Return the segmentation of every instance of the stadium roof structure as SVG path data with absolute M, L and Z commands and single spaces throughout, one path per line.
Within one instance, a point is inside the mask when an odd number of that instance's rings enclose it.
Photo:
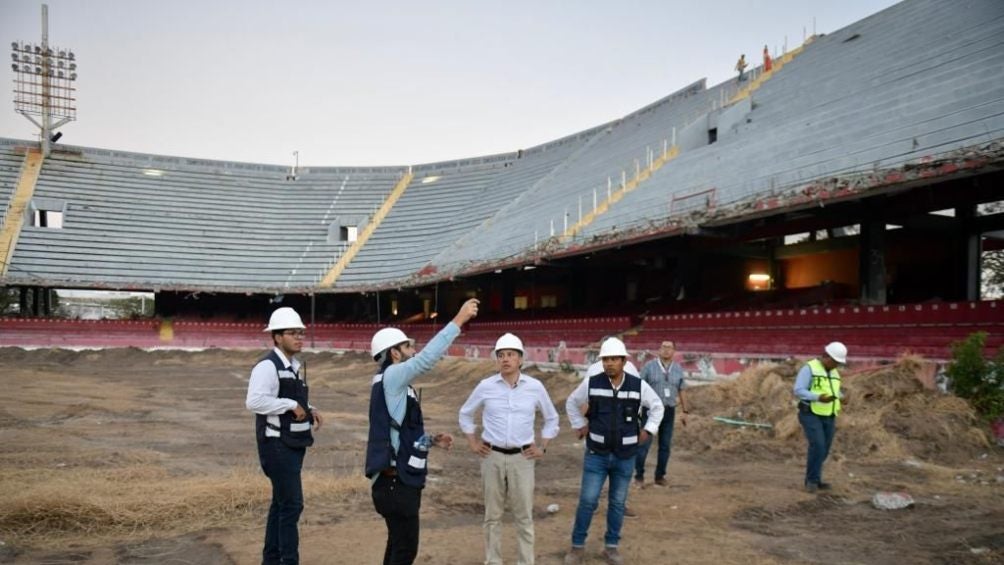
M 996 0 L 909 0 L 827 35 L 818 36 L 780 58 L 771 72 L 756 69 L 747 82 L 732 80 L 708 88 L 703 79 L 620 119 L 539 146 L 504 154 L 412 166 L 299 168 L 217 161 L 61 146 L 42 163 L 25 215 L 59 212 L 62 228 L 24 223 L 11 240 L 3 282 L 7 285 L 236 292 L 350 292 L 415 286 L 617 246 L 688 233 L 792 210 L 807 209 L 1004 169 L 1004 4 Z M 34 143 L 0 137 L 0 206 L 13 207 Z

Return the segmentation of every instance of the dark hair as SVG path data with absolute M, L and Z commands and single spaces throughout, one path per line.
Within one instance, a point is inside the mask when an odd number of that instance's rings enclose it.
M 276 342 L 276 337 L 284 335 L 285 330 L 283 329 L 281 330 L 272 330 L 271 334 L 273 339 L 273 346 L 277 345 Z
M 389 348 L 382 354 L 384 357 L 381 364 L 380 371 L 381 375 L 389 366 L 393 364 L 393 359 L 390 351 L 397 349 L 400 353 L 400 348 L 402 344 L 398 344 Z

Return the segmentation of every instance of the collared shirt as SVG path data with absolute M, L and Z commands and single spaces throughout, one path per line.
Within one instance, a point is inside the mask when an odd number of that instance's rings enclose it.
M 438 332 L 420 352 L 407 361 L 388 366 L 383 375 L 383 384 L 386 402 L 390 416 L 397 422 L 402 422 L 406 412 L 408 389 L 412 381 L 420 375 L 429 371 L 442 357 L 446 352 L 449 346 L 460 333 L 460 328 L 451 321 Z M 399 433 L 396 429 L 391 429 L 390 434 L 393 448 L 396 453 L 400 444 Z
M 544 386 L 539 380 L 524 374 L 519 375 L 515 387 L 511 387 L 499 373 L 480 381 L 459 411 L 459 422 L 461 430 L 466 434 L 473 434 L 476 430 L 474 414 L 482 405 L 482 440 L 494 446 L 505 448 L 515 448 L 534 443 L 535 432 L 534 427 L 536 411 L 540 410 L 544 419 L 540 437 L 551 440 L 559 434 L 559 416 Z
M 254 413 L 268 416 L 268 421 L 274 426 L 279 426 L 278 416 L 296 408 L 297 402 L 291 398 L 278 398 L 279 386 L 279 379 L 273 363 L 269 359 L 264 359 L 253 367 L 249 381 L 246 399 L 246 408 Z M 301 364 L 295 357 L 290 361 L 279 348 L 275 346 L 274 350 L 286 369 L 290 370 L 298 376 Z M 277 437 L 280 433 L 267 427 L 265 436 L 272 437 Z
M 588 425 L 588 419 L 582 412 L 581 407 L 589 404 L 589 394 L 588 387 L 590 378 L 585 378 L 566 400 L 566 412 L 573 429 L 578 429 Z M 648 418 L 644 428 L 652 435 L 657 433 L 664 414 L 664 406 L 659 397 L 647 382 L 641 380 L 641 406 L 649 409 Z
M 673 407 L 677 405 L 679 392 L 686 387 L 683 370 L 678 364 L 673 361 L 666 367 L 659 357 L 648 362 L 642 369 L 641 378 L 651 386 L 661 398 L 663 405 Z

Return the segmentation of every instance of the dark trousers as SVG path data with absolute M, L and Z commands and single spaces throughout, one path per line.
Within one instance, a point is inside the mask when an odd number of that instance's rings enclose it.
M 413 563 L 417 555 L 419 543 L 419 513 L 421 502 L 421 489 L 403 484 L 396 476 L 381 476 L 377 478 L 372 487 L 372 497 L 375 509 L 385 520 L 389 532 L 383 561 L 383 565 L 409 565 Z
M 808 443 L 805 484 L 819 484 L 822 480 L 822 467 L 828 456 L 835 432 L 835 416 L 820 416 L 815 414 L 806 406 L 800 404 L 798 418 L 802 427 Z
M 262 469 L 271 482 L 272 488 L 272 498 L 266 524 L 266 531 L 262 557 L 263 565 L 295 565 L 299 563 L 297 523 L 303 508 L 303 499 L 301 477 L 302 465 L 306 448 L 290 448 L 277 438 L 267 438 L 258 444 L 260 462 Z
M 675 407 L 665 406 L 664 416 L 659 426 L 656 441 L 658 441 L 658 449 L 657 462 L 655 470 L 655 479 L 664 478 L 667 472 L 668 461 L 670 457 L 675 418 Z M 646 459 L 653 441 L 651 437 L 647 442 L 639 445 L 636 456 L 635 471 L 635 478 L 639 481 L 643 480 Z

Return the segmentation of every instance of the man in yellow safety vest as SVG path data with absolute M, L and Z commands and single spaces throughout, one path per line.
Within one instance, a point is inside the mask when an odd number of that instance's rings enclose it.
M 832 342 L 824 348 L 824 355 L 810 361 L 800 369 L 795 379 L 794 393 L 799 400 L 798 407 L 798 418 L 808 442 L 807 460 L 804 486 L 807 492 L 814 493 L 820 490 L 830 490 L 830 485 L 822 481 L 822 467 L 829 453 L 835 431 L 835 419 L 841 408 L 841 401 L 844 396 L 841 390 L 841 379 L 837 367 L 846 363 L 847 349 L 842 342 Z

